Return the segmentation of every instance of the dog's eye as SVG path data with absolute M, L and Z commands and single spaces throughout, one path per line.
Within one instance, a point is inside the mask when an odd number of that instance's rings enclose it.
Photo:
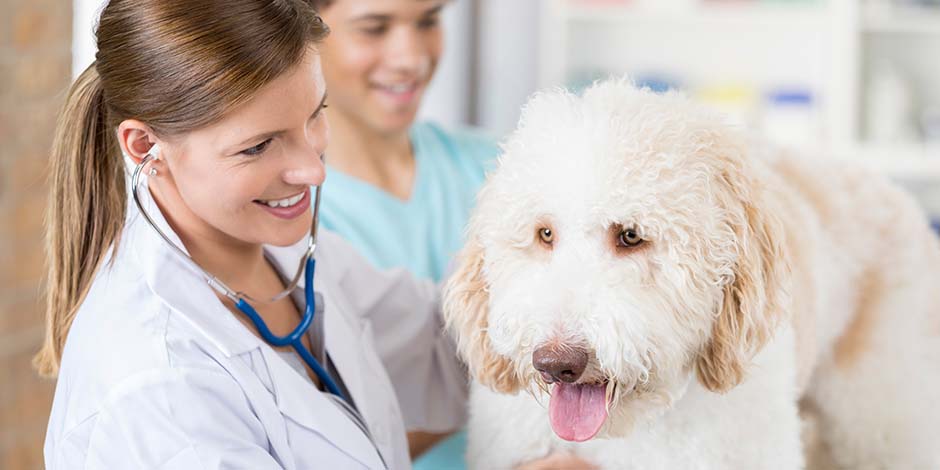
M 538 230 L 538 234 L 541 241 L 546 244 L 551 245 L 553 242 L 554 235 L 553 231 L 549 228 L 542 227 Z
M 619 245 L 623 247 L 634 247 L 639 245 L 643 243 L 644 241 L 639 235 L 635 229 L 629 228 L 631 229 L 626 229 L 620 232 L 618 240 Z

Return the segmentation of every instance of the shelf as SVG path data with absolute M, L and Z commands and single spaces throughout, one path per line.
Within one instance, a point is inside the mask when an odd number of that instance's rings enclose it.
M 870 33 L 899 34 L 917 34 L 940 35 L 940 7 L 916 7 L 912 6 L 898 7 L 883 6 L 881 7 L 869 7 L 864 9 L 862 25 L 863 31 Z
M 549 0 L 543 15 L 543 30 L 552 32 L 543 43 L 541 85 L 555 85 L 572 76 L 572 70 L 625 70 L 652 63 L 652 70 L 664 70 L 688 82 L 702 78 L 713 81 L 712 75 L 759 83 L 803 83 L 813 87 L 824 99 L 820 100 L 820 122 L 827 140 L 819 143 L 849 165 L 863 166 L 905 183 L 940 188 L 940 144 L 918 144 L 876 145 L 858 140 L 866 103 L 862 98 L 866 82 L 864 62 L 872 53 L 917 65 L 919 87 L 932 91 L 940 78 L 940 62 L 934 60 L 935 39 L 940 42 L 940 7 L 893 7 L 876 9 L 861 0 L 827 0 L 795 2 L 680 0 Z M 940 95 L 924 93 L 924 102 L 940 100 Z
M 691 2 L 685 7 L 652 7 L 625 2 L 590 0 L 568 0 L 563 2 L 565 10 L 564 15 L 569 21 L 590 22 L 630 22 L 661 26 L 693 26 L 691 25 L 758 29 L 773 27 L 797 31 L 809 28 L 816 29 L 826 26 L 828 11 L 824 3 L 808 2 L 798 4 L 752 3 Z
M 837 157 L 848 162 L 858 163 L 872 170 L 883 174 L 894 179 L 906 181 L 940 181 L 940 144 L 912 144 L 890 145 L 862 144 L 851 150 L 842 153 Z

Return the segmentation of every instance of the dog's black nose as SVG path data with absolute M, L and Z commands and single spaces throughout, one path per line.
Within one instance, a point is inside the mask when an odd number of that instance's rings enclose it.
M 539 371 L 546 382 L 551 383 L 558 381 L 573 383 L 581 377 L 587 365 L 589 358 L 588 352 L 581 348 L 553 344 L 539 347 L 533 354 L 533 366 Z

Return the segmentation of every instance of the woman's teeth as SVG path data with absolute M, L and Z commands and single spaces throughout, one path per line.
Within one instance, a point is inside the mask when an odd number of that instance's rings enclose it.
M 259 200 L 260 203 L 265 204 L 272 208 L 281 207 L 289 207 L 295 205 L 303 199 L 305 193 L 301 193 L 292 197 L 276 200 L 268 200 L 270 201 Z

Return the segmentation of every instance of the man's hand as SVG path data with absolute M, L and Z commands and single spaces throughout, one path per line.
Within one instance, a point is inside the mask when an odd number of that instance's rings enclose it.
M 546 457 L 521 464 L 515 467 L 515 470 L 599 470 L 597 466 L 572 454 L 562 453 L 555 453 Z

